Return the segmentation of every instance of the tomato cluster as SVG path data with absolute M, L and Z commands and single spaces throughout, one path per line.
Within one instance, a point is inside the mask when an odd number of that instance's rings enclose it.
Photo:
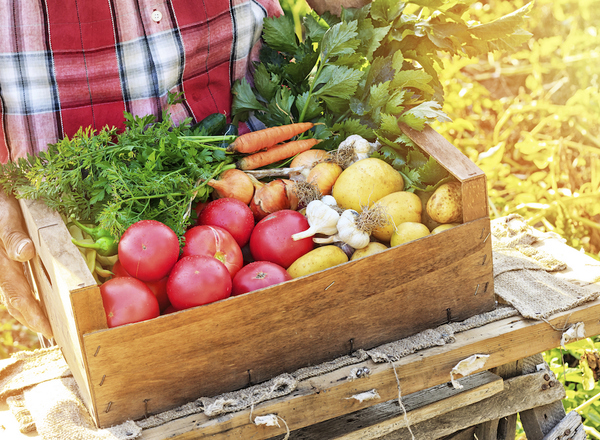
M 109 328 L 148 319 L 172 312 L 206 304 L 274 285 L 292 279 L 286 270 L 297 258 L 314 249 L 311 237 L 295 241 L 290 236 L 309 228 L 308 221 L 301 213 L 291 210 L 283 210 L 272 213 L 255 224 L 254 216 L 249 206 L 234 198 L 221 198 L 204 205 L 199 213 L 197 224 L 186 232 L 183 238 L 184 246 L 180 248 L 179 238 L 169 227 L 155 220 L 144 220 L 136 223 L 126 230 L 119 243 L 118 255 L 119 259 L 113 268 L 114 276 L 100 287 Z

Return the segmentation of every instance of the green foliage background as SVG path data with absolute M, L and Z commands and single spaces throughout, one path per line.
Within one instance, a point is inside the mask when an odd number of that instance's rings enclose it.
M 526 45 L 510 53 L 495 52 L 484 58 L 446 58 L 440 76 L 445 92 L 444 110 L 454 121 L 435 124 L 435 128 L 486 172 L 492 218 L 517 213 L 527 218 L 530 224 L 542 230 L 557 232 L 570 245 L 600 259 L 600 48 L 600 0 L 537 0 L 530 15 L 526 29 L 534 35 Z M 581 358 L 600 349 L 600 338 L 587 339 L 543 353 L 546 360 L 567 389 L 566 411 L 577 408 L 584 418 L 588 437 L 600 439 L 600 386 L 593 376 L 593 369 Z M 37 347 L 37 338 L 10 317 L 0 305 L 0 359 L 13 352 Z M 524 0 L 494 0 L 473 3 L 468 11 L 474 19 L 487 23 L 524 5 Z M 281 0 L 284 11 L 298 19 L 309 10 L 304 0 Z

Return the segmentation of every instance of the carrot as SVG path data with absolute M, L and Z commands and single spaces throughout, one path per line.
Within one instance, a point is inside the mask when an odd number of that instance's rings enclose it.
M 243 170 L 253 170 L 291 157 L 304 151 L 308 150 L 321 141 L 313 138 L 293 141 L 286 143 L 277 145 L 264 151 L 258 152 L 245 157 L 239 160 L 236 164 L 236 168 Z
M 297 135 L 306 131 L 315 125 L 310 122 L 304 122 L 302 123 L 296 123 L 280 126 L 271 127 L 253 132 L 246 133 L 237 137 L 227 148 L 228 152 L 249 153 L 254 153 L 258 151 L 272 147 Z

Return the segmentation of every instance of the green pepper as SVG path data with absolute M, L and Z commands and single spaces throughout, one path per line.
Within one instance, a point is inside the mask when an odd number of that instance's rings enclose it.
M 95 241 L 102 237 L 109 237 L 113 238 L 111 233 L 108 230 L 100 228 L 99 226 L 94 227 L 86 226 L 82 224 L 75 219 L 71 217 L 71 222 L 84 232 L 90 235 Z
M 101 236 L 92 243 L 84 243 L 72 238 L 72 242 L 77 246 L 81 247 L 95 250 L 100 255 L 109 257 L 118 254 L 118 245 L 119 241 L 110 236 Z
M 94 244 L 80 242 L 73 238 L 72 241 L 75 245 L 82 247 L 96 250 L 99 255 L 106 256 L 112 256 L 117 254 L 119 240 L 114 238 L 110 232 L 97 226 L 93 227 L 85 226 L 73 218 L 72 217 L 71 222 L 81 229 L 84 232 L 90 235 L 94 241 Z

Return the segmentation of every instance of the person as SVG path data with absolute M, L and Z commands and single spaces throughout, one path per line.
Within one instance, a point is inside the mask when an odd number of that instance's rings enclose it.
M 159 116 L 166 105 L 168 92 L 183 93 L 184 101 L 168 108 L 175 123 L 189 117 L 197 120 L 216 112 L 229 113 L 231 105 L 231 86 L 236 79 L 251 75 L 251 61 L 257 59 L 263 19 L 283 13 L 278 0 L 175 0 L 157 3 L 146 0 L 89 0 L 83 3 L 72 0 L 22 0 L 17 3 L 0 0 L 0 40 L 2 44 L 0 48 L 0 159 L 2 163 L 39 152 L 65 136 L 71 136 L 81 127 L 101 128 L 106 125 L 123 128 L 123 111 L 142 116 L 152 114 Z M 0 299 L 12 316 L 24 325 L 50 339 L 53 330 L 33 294 L 25 277 L 23 264 L 35 255 L 34 246 L 26 231 L 18 202 L 0 188 Z M 342 8 L 363 5 L 366 0 L 308 0 L 309 5 L 319 13 L 326 11 L 339 14 Z

